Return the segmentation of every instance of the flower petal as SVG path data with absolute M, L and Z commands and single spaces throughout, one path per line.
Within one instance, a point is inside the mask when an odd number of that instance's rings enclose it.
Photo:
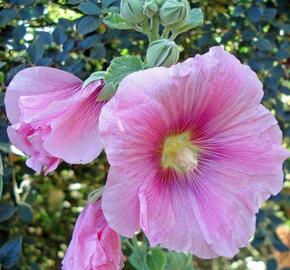
M 5 102 L 6 112 L 9 120 L 12 124 L 17 123 L 20 119 L 19 96 L 25 96 L 38 95 L 55 92 L 55 95 L 60 95 L 62 96 L 66 93 L 67 89 L 74 89 L 82 85 L 82 81 L 75 76 L 67 72 L 53 68 L 47 67 L 31 67 L 23 70 L 16 74 L 16 75 L 10 83 L 7 89 L 5 97 Z M 46 100 L 42 100 L 40 101 L 46 103 Z M 41 107 L 45 109 L 45 106 Z
M 50 125 L 51 131 L 46 138 L 44 143 L 44 147 L 51 155 L 59 157 L 65 161 L 72 164 L 83 164 L 91 162 L 101 153 L 103 147 L 100 141 L 98 128 L 99 124 L 99 116 L 102 108 L 105 103 L 96 101 L 99 90 L 95 91 L 96 88 L 100 88 L 103 86 L 99 83 L 92 83 L 75 95 L 79 94 L 78 98 L 74 97 L 75 101 L 73 101 L 67 110 L 51 121 Z

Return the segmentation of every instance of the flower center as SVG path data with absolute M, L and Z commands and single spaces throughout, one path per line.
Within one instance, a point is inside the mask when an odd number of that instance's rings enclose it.
M 178 135 L 174 135 L 167 137 L 163 145 L 162 151 L 161 164 L 162 168 L 166 169 L 170 168 L 174 169 L 179 172 L 187 172 L 192 171 L 197 168 L 198 160 L 197 152 L 197 148 L 191 143 L 191 136 L 190 132 L 185 132 Z

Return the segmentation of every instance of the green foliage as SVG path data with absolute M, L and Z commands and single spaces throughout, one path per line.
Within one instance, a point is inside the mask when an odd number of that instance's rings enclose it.
M 135 71 L 143 68 L 140 56 L 144 56 L 147 45 L 146 37 L 136 32 L 110 29 L 120 18 L 109 14 L 103 24 L 102 19 L 105 13 L 113 14 L 118 11 L 119 0 L 88 1 L 76 0 L 42 0 L 9 0 L 0 2 L 0 153 L 2 157 L 4 172 L 0 164 L 0 195 L 3 182 L 3 193 L 0 204 L 0 262 L 5 269 L 17 263 L 12 269 L 17 270 L 43 269 L 48 270 L 59 269 L 60 263 L 69 242 L 76 218 L 87 199 L 89 193 L 104 184 L 108 168 L 104 155 L 97 159 L 93 165 L 73 166 L 62 164 L 57 171 L 45 176 L 35 174 L 25 166 L 25 158 L 11 151 L 6 131 L 8 124 L 3 103 L 4 94 L 6 87 L 16 73 L 27 66 L 42 65 L 56 67 L 70 72 L 85 80 L 94 72 L 106 70 L 113 58 L 129 54 L 136 55 Z M 198 53 L 207 52 L 210 46 L 221 45 L 253 69 L 263 83 L 265 94 L 262 103 L 274 113 L 284 134 L 284 144 L 289 147 L 290 141 L 289 42 L 289 4 L 286 0 L 244 1 L 210 1 L 192 1 L 192 8 L 201 8 L 204 15 L 204 22 L 202 26 L 192 28 L 187 32 L 178 36 L 176 43 L 181 45 L 181 61 Z M 126 257 L 125 270 L 146 269 L 152 265 L 163 267 L 164 253 L 166 257 L 166 270 L 214 269 L 218 270 L 231 269 L 242 270 L 247 269 L 249 260 L 264 262 L 267 269 L 282 269 L 278 254 L 284 254 L 289 248 L 279 232 L 281 228 L 289 235 L 290 164 L 288 160 L 284 167 L 286 178 L 283 192 L 271 198 L 262 208 L 257 217 L 257 230 L 251 244 L 232 259 L 200 260 L 184 254 L 176 254 L 159 248 L 157 252 L 149 249 L 145 239 L 140 236 L 143 249 L 136 245 L 131 249 L 126 241 L 122 241 Z M 110 71 L 113 67 L 118 72 L 122 65 L 110 67 L 107 79 L 115 87 L 127 72 L 122 69 L 120 74 Z M 23 255 L 19 261 L 21 241 L 19 236 L 23 236 Z
M 134 24 L 132 24 L 128 23 L 120 14 L 116 13 L 110 13 L 104 18 L 103 22 L 109 27 L 113 29 L 121 29 L 119 30 L 134 29 Z
M 5 243 L 0 249 L 0 266 L 2 266 L 7 269 L 9 269 L 13 267 L 17 262 L 20 258 L 21 254 L 22 238 L 20 237 L 18 238 L 16 238 Z
M 147 269 L 150 270 L 164 270 L 166 266 L 167 260 L 166 254 L 165 253 L 162 249 L 158 248 L 151 248 L 147 255 L 146 256 L 146 260 L 145 258 Z
M 126 55 L 128 56 L 123 56 L 113 59 L 111 63 L 104 76 L 105 84 L 105 86 L 98 96 L 98 100 L 107 100 L 113 96 L 115 94 L 117 87 L 124 77 L 125 78 L 128 74 L 144 69 L 144 64 L 140 58 L 136 56 Z
M 167 265 L 166 270 L 194 270 L 192 262 L 192 256 L 181 253 L 168 252 L 167 255 L 167 261 L 168 261 Z

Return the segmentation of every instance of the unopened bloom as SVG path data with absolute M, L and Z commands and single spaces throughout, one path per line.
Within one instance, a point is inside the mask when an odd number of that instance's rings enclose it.
M 53 171 L 62 160 L 72 164 L 84 163 L 88 163 L 92 161 L 99 155 L 102 150 L 102 145 L 99 138 L 98 126 L 100 110 L 105 103 L 96 101 L 98 95 L 104 86 L 101 80 L 90 83 L 87 87 L 82 88 L 83 82 L 73 75 L 67 72 L 53 68 L 45 67 L 33 67 L 25 69 L 17 74 L 8 86 L 5 98 L 5 102 L 7 115 L 12 125 L 8 129 L 8 133 L 11 143 L 28 155 L 27 165 L 36 171 L 43 169 L 47 172 Z
M 213 258 L 219 256 L 234 256 L 240 248 L 246 246 L 255 229 L 255 216 L 262 202 L 281 191 L 283 180 L 282 163 L 290 154 L 281 146 L 282 134 L 273 115 L 260 103 L 263 95 L 262 86 L 255 73 L 247 66 L 242 64 L 233 56 L 219 47 L 213 47 L 208 53 L 191 58 L 184 62 L 168 68 L 160 67 L 134 73 L 126 77 L 121 83 L 116 94 L 104 107 L 100 116 L 100 134 L 111 166 L 103 196 L 103 212 L 110 226 L 121 235 L 130 237 L 142 227 L 152 246 L 159 245 L 179 252 L 186 251 L 203 258 Z
M 101 207 L 101 202 L 100 200 L 95 203 L 91 203 L 86 206 L 78 218 L 74 229 L 73 236 L 62 263 L 62 270 L 118 270 L 122 268 L 124 259 L 121 249 L 121 243 L 120 236 L 108 226 L 103 214 Z

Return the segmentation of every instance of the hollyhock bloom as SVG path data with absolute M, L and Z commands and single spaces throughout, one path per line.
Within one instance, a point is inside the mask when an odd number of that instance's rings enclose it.
M 97 102 L 96 98 L 103 87 L 103 81 L 92 82 L 86 87 L 82 88 L 83 82 L 73 75 L 67 72 L 53 68 L 45 67 L 33 67 L 22 70 L 16 75 L 8 86 L 5 98 L 6 111 L 9 119 L 12 124 L 8 129 L 8 134 L 11 141 L 14 145 L 28 155 L 27 165 L 36 171 L 43 169 L 47 172 L 53 171 L 62 160 L 72 164 L 84 163 L 88 163 L 92 161 L 99 155 L 102 150 L 102 144 L 100 143 L 98 127 L 99 115 L 104 102 Z
M 121 249 L 121 245 L 120 236 L 108 226 L 103 214 L 101 207 L 101 202 L 100 200 L 95 203 L 91 203 L 86 206 L 78 218 L 74 230 L 71 242 L 67 250 L 62 263 L 62 270 L 118 270 L 122 268 L 124 258 Z
M 242 64 L 232 55 L 219 47 L 212 47 L 208 53 L 191 58 L 182 63 L 169 68 L 159 67 L 131 74 L 122 81 L 115 96 L 104 107 L 100 116 L 100 133 L 111 166 L 103 196 L 103 212 L 110 226 L 117 232 L 124 236 L 130 237 L 141 227 L 153 246 L 158 245 L 180 252 L 185 251 L 203 258 L 213 258 L 219 256 L 234 256 L 240 248 L 246 246 L 255 229 L 255 216 L 261 203 L 281 190 L 283 181 L 282 163 L 290 154 L 281 146 L 282 134 L 273 115 L 260 103 L 263 95 L 262 86 L 255 73 L 247 66 Z

